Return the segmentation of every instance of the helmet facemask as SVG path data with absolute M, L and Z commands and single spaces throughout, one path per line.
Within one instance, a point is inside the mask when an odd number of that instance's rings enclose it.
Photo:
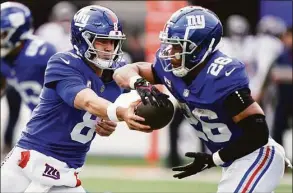
M 159 56 L 162 60 L 163 59 L 162 63 L 164 71 L 168 72 L 172 71 L 175 76 L 179 77 L 183 77 L 187 75 L 187 73 L 191 71 L 204 61 L 204 60 L 212 51 L 215 39 L 213 38 L 207 50 L 201 60 L 198 63 L 197 53 L 201 52 L 201 50 L 200 45 L 197 45 L 193 42 L 187 39 L 187 32 L 185 35 L 186 38 L 182 39 L 176 38 L 168 38 L 168 36 L 166 32 L 161 32 L 160 35 L 160 39 L 162 46 L 164 49 L 160 51 Z M 176 60 L 180 60 L 181 58 L 181 65 L 178 67 L 174 67 L 171 62 L 171 61 L 175 59 Z M 171 50 L 175 45 L 176 47 L 180 46 L 181 48 L 181 52 L 173 53 L 172 55 Z
M 1 29 L 1 58 L 3 58 L 9 54 L 13 49 L 15 47 L 12 43 L 10 40 L 9 42 L 9 40 L 16 30 L 16 29 L 11 28 L 9 29 Z
M 5 29 L 1 29 L 1 58 L 3 58 L 7 56 L 12 50 L 20 45 L 22 40 L 28 39 L 31 38 L 33 31 L 33 29 L 28 30 L 28 31 L 23 33 L 15 43 L 11 40 L 14 39 L 16 37 L 17 29 L 18 28 L 7 28 Z
M 114 62 L 118 62 L 121 61 L 123 55 L 122 46 L 124 40 L 126 39 L 124 34 L 123 34 L 119 31 L 111 31 L 109 35 L 107 36 L 99 34 L 97 34 L 87 31 L 86 31 L 82 33 L 82 36 L 88 45 L 88 48 L 84 55 L 85 58 L 96 66 L 102 69 L 107 69 L 114 70 L 115 68 L 113 64 Z M 96 49 L 94 45 L 96 40 L 99 40 L 97 39 L 114 40 L 114 50 L 113 52 L 109 52 L 102 50 L 100 50 Z M 108 58 L 100 58 L 100 56 L 105 56 Z

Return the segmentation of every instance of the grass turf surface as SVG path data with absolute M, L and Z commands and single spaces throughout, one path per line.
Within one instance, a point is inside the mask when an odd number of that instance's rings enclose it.
M 136 193 L 209 193 L 216 192 L 217 188 L 217 184 L 213 183 L 194 182 L 186 181 L 178 181 L 174 182 L 166 181 L 155 181 L 147 180 L 145 181 L 129 180 L 111 179 L 93 178 L 86 178 L 82 179 L 83 183 L 83 187 L 90 193 L 98 192 L 117 193 L 115 192 Z M 288 193 L 292 192 L 292 185 L 281 185 L 276 189 L 275 193 Z
M 114 193 L 118 192 L 133 193 L 207 193 L 216 192 L 217 188 L 217 183 L 211 182 L 201 182 L 193 181 L 177 180 L 171 182 L 167 180 L 135 180 L 112 178 L 106 178 L 100 177 L 96 178 L 92 177 L 82 178 L 83 187 L 90 193 Z M 119 166 L 139 166 L 143 167 L 149 165 L 146 160 L 142 158 L 116 157 L 111 157 L 88 156 L 86 161 L 86 165 L 96 165 Z M 292 184 L 287 185 L 279 185 L 275 191 L 275 193 L 292 193 Z M 156 163 L 152 165 L 155 166 L 164 167 L 165 163 L 165 159 L 161 159 Z M 219 173 L 221 170 L 219 167 Z

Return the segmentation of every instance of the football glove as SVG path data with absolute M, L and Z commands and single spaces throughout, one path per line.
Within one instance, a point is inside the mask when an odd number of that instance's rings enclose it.
M 175 178 L 181 179 L 189 176 L 194 175 L 206 169 L 216 166 L 213 161 L 212 155 L 204 153 L 188 152 L 185 155 L 185 156 L 190 158 L 194 158 L 194 161 L 188 164 L 183 166 L 173 167 L 172 170 L 175 171 L 180 171 L 180 173 L 178 173 L 172 176 Z
M 169 97 L 169 96 L 161 92 L 154 86 L 144 79 L 143 78 L 139 78 L 134 84 L 134 87 L 139 95 L 144 105 L 148 104 L 147 103 L 147 98 L 148 98 L 151 105 L 158 106 L 162 107 L 168 105 L 167 100 Z

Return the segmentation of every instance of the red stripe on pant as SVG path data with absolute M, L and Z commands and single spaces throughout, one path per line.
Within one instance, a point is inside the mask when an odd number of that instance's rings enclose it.
M 242 192 L 243 193 L 245 193 L 248 189 L 250 185 L 253 181 L 257 174 L 263 167 L 268 159 L 270 151 L 270 149 L 271 148 L 267 147 L 263 161 L 261 163 L 253 173 L 249 179 L 247 183 Z

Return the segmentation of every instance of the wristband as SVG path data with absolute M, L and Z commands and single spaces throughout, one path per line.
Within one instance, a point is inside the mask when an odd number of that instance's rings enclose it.
M 143 77 L 140 77 L 142 76 L 137 75 L 132 77 L 129 79 L 129 85 L 131 89 L 135 89 L 134 85 L 137 80 Z
M 218 151 L 214 153 L 213 153 L 212 157 L 213 159 L 213 163 L 214 161 L 215 165 L 219 166 L 224 164 L 225 162 L 221 159 L 219 155 L 219 151 Z
M 117 116 L 116 111 L 118 107 L 116 104 L 112 103 L 108 106 L 107 111 L 107 115 L 109 119 L 110 120 L 114 122 L 119 122 L 119 120 Z

